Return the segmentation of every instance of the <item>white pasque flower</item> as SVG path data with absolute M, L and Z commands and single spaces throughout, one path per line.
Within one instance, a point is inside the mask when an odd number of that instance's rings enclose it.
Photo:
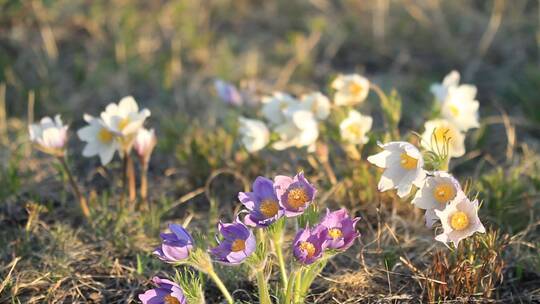
M 444 78 L 442 83 L 436 83 L 431 85 L 430 90 L 435 97 L 437 101 L 442 103 L 446 98 L 450 89 L 450 88 L 454 88 L 458 87 L 460 79 L 460 73 L 454 70 L 447 74 Z
M 68 125 L 64 126 L 62 121 L 60 115 L 55 115 L 54 120 L 49 117 L 42 118 L 39 123 L 29 125 L 29 133 L 30 139 L 36 146 L 39 150 L 45 153 L 57 156 L 63 156 L 65 151 L 65 147 L 67 140 L 67 135 Z
M 267 145 L 269 141 L 270 133 L 265 123 L 259 120 L 245 118 L 243 117 L 239 117 L 239 132 L 242 136 L 241 140 L 243 144 L 247 151 L 251 153 L 258 151 L 262 149 Z
M 369 93 L 369 89 L 370 83 L 368 79 L 364 77 L 357 74 L 351 74 L 347 75 L 339 75 L 331 84 L 332 88 L 336 90 L 334 97 L 334 103 L 339 106 L 348 106 L 357 104 L 363 102 L 367 97 Z
M 312 93 L 305 94 L 300 97 L 301 102 L 299 103 L 300 107 L 306 110 L 311 111 L 318 120 L 324 120 L 329 117 L 330 112 L 331 104 L 327 96 L 326 96 L 320 92 L 310 92 Z
M 318 126 L 313 113 L 305 110 L 299 110 L 289 114 L 290 116 L 290 120 L 282 124 L 277 126 L 274 130 L 279 136 L 281 139 L 273 144 L 273 148 L 277 150 L 283 150 L 291 147 L 295 147 L 299 148 L 304 147 L 308 147 L 308 151 L 314 151 L 315 145 L 314 145 L 319 135 Z
M 275 92 L 270 96 L 266 96 L 262 98 L 263 107 L 261 111 L 263 115 L 268 121 L 274 125 L 278 125 L 284 123 L 288 120 L 285 114 L 289 107 L 293 106 L 294 107 L 298 106 L 299 101 L 295 98 L 288 94 L 281 92 Z
M 461 240 L 470 236 L 476 232 L 485 233 L 485 229 L 478 216 L 478 200 L 471 202 L 462 191 L 459 191 L 456 197 L 442 210 L 435 210 L 436 215 L 440 218 L 443 229 L 443 234 L 437 235 L 435 239 L 444 243 L 453 242 L 456 248 Z
M 449 202 L 453 200 L 457 196 L 460 191 L 462 191 L 459 182 L 450 174 L 443 171 L 436 171 L 427 177 L 411 202 L 417 207 L 426 210 L 425 218 L 427 227 L 431 228 L 434 223 L 438 218 L 435 214 L 435 210 L 443 210 Z
M 381 168 L 385 169 L 378 184 L 378 188 L 381 192 L 393 189 L 397 189 L 397 193 L 399 197 L 405 197 L 410 193 L 413 184 L 418 187 L 421 186 L 426 175 L 423 169 L 424 161 L 420 151 L 413 145 L 407 142 L 397 141 L 399 142 L 391 142 L 384 144 L 378 144 L 384 151 L 370 156 L 366 159 L 371 163 Z
M 143 125 L 147 117 L 149 117 L 151 113 L 147 108 L 140 111 L 136 101 L 131 95 L 126 97 L 122 98 L 118 104 L 112 103 L 107 106 L 104 112 L 101 113 L 101 118 L 108 128 L 115 134 L 122 137 L 127 137 L 131 135 L 135 135 Z
M 355 110 L 350 110 L 347 117 L 340 124 L 340 134 L 342 140 L 351 144 L 363 144 L 367 143 L 370 139 L 365 135 L 371 130 L 372 124 L 372 117 L 363 115 L 359 112 Z
M 149 130 L 145 128 L 140 128 L 135 138 L 133 146 L 139 158 L 143 160 L 143 162 L 147 163 L 153 150 L 157 143 L 157 138 L 154 129 Z
M 87 114 L 84 114 L 84 119 L 88 124 L 88 125 L 78 130 L 77 134 L 79 138 L 87 143 L 82 153 L 84 157 L 91 157 L 97 155 L 99 155 L 102 165 L 108 164 L 112 159 L 116 150 L 120 147 L 116 136 L 112 133 L 101 119 L 93 117 Z
M 449 158 L 456 157 L 462 157 L 465 153 L 465 137 L 454 125 L 447 120 L 443 119 L 436 119 L 425 122 L 425 130 L 421 137 L 422 146 L 427 149 L 439 155 L 447 153 Z

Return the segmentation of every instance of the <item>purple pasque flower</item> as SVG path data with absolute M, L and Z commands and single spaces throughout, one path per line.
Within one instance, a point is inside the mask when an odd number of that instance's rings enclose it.
M 224 264 L 231 265 L 236 265 L 240 264 L 254 252 L 256 248 L 256 240 L 252 231 L 243 223 L 238 218 L 232 223 L 224 223 L 220 222 L 218 225 L 218 229 L 223 238 L 216 247 L 209 249 L 210 252 L 215 260 Z
M 160 236 L 162 238 L 162 242 L 161 246 L 156 249 L 153 253 L 159 258 L 164 261 L 168 263 L 176 263 L 181 261 L 187 259 L 192 248 L 194 243 L 192 236 L 180 225 L 176 224 L 170 224 L 169 228 L 172 233 L 161 233 Z
M 214 86 L 217 94 L 225 103 L 235 106 L 241 106 L 243 103 L 243 97 L 239 91 L 234 85 L 220 79 L 216 79 L 214 82 Z
M 284 212 L 282 207 L 280 206 L 278 197 L 277 197 L 272 180 L 271 180 L 261 176 L 257 177 L 252 186 L 253 192 L 240 192 L 238 197 L 242 204 L 249 210 L 249 214 L 244 219 L 244 223 L 249 226 L 256 227 L 266 227 L 282 217 Z
M 152 280 L 156 287 L 156 288 L 148 290 L 144 293 L 138 296 L 140 301 L 144 304 L 186 304 L 187 302 L 182 290 L 179 285 L 172 281 L 166 279 L 162 279 L 156 276 Z
M 323 253 L 326 248 L 326 242 L 328 239 L 328 230 L 323 226 L 319 225 L 313 228 L 307 228 L 300 230 L 297 234 L 293 243 L 293 253 L 296 259 L 301 263 L 307 265 L 311 264 L 316 261 L 321 257 Z
M 316 188 L 305 179 L 303 172 L 301 172 L 292 178 L 287 176 L 276 176 L 274 180 L 274 187 L 281 206 L 284 210 L 285 217 L 294 217 L 302 214 L 304 211 L 314 199 L 316 192 Z
M 361 218 L 351 218 L 344 207 L 342 209 L 332 212 L 328 208 L 325 216 L 324 216 L 319 225 L 325 227 L 328 233 L 328 239 L 326 242 L 327 247 L 331 249 L 341 250 L 345 250 L 349 248 L 360 234 L 355 229 L 355 225 Z

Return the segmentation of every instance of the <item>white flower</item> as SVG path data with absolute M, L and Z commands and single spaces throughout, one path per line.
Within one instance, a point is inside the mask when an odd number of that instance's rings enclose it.
M 106 107 L 105 111 L 101 113 L 101 118 L 108 128 L 114 133 L 121 136 L 135 135 L 145 122 L 146 118 L 150 116 L 150 112 L 147 108 L 140 111 L 135 99 L 131 96 L 126 97 L 122 98 L 118 104 L 111 103 Z
M 464 193 L 460 191 L 454 200 L 449 203 L 444 210 L 435 210 L 436 215 L 440 218 L 443 229 L 443 234 L 437 235 L 435 239 L 444 243 L 453 242 L 456 248 L 461 240 L 470 236 L 476 232 L 485 233 L 485 229 L 478 216 L 478 200 L 471 202 Z
M 153 150 L 157 143 L 157 138 L 154 129 L 149 130 L 145 128 L 141 128 L 138 132 L 135 138 L 134 143 L 134 148 L 141 160 L 146 163 L 148 162 Z
M 120 147 L 116 136 L 112 133 L 101 119 L 85 114 L 83 119 L 89 124 L 77 131 L 77 134 L 79 138 L 87 143 L 82 153 L 84 157 L 91 157 L 97 155 L 99 155 L 102 165 L 108 164 L 112 159 L 116 150 Z
M 435 215 L 434 210 L 443 210 L 446 206 L 446 204 L 455 198 L 458 194 L 458 192 L 462 191 L 458 181 L 449 173 L 442 171 L 436 171 L 426 178 L 423 184 L 417 192 L 412 202 L 416 207 L 426 210 L 426 226 L 431 228 L 434 222 L 437 218 Z
M 357 104 L 363 102 L 367 97 L 369 93 L 369 88 L 370 84 L 368 79 L 364 77 L 357 74 L 351 74 L 347 75 L 339 75 L 331 84 L 332 88 L 336 90 L 334 97 L 334 103 L 339 106 L 348 106 Z
M 393 189 L 397 189 L 397 193 L 399 197 L 405 197 L 410 193 L 413 184 L 420 188 L 425 177 L 425 172 L 423 169 L 424 161 L 420 152 L 416 147 L 409 143 L 405 142 L 391 142 L 386 144 L 378 144 L 384 151 L 368 157 L 367 160 L 371 163 L 381 168 L 385 169 L 378 184 L 378 188 L 381 192 Z
M 351 144 L 363 144 L 367 143 L 369 139 L 366 135 L 371 129 L 372 125 L 372 117 L 363 115 L 359 112 L 355 110 L 350 110 L 347 118 L 344 119 L 340 124 L 340 131 L 341 139 Z
M 311 111 L 318 120 L 324 120 L 329 117 L 331 105 L 329 99 L 323 94 L 319 92 L 310 92 L 312 93 L 302 95 L 300 104 L 303 109 Z
M 449 73 L 449 74 L 445 76 L 442 83 L 436 83 L 431 85 L 430 90 L 435 97 L 437 101 L 442 103 L 446 98 L 450 89 L 450 88 L 454 88 L 458 87 L 460 79 L 460 73 L 454 70 Z
M 272 145 L 275 150 L 283 150 L 291 147 L 295 147 L 299 148 L 304 147 L 308 147 L 308 151 L 314 151 L 315 145 L 314 145 L 319 135 L 318 126 L 316 121 L 312 112 L 303 110 L 299 110 L 291 114 L 291 120 L 284 123 L 276 127 L 274 131 L 279 134 L 280 140 Z
M 425 130 L 422 136 L 422 146 L 427 149 L 439 155 L 447 153 L 449 158 L 456 157 L 462 157 L 465 153 L 465 137 L 453 124 L 446 120 L 442 119 L 436 119 L 425 122 Z
M 49 117 L 42 118 L 40 122 L 36 124 L 31 124 L 29 127 L 30 140 L 34 143 L 39 150 L 46 153 L 57 156 L 64 156 L 65 147 L 67 140 L 67 134 L 68 126 L 64 126 L 60 117 L 60 115 L 56 115 L 53 120 Z
M 248 119 L 243 117 L 239 117 L 239 131 L 242 136 L 241 140 L 244 146 L 248 152 L 252 153 L 262 149 L 268 144 L 270 135 L 268 129 L 264 123 L 260 120 Z
M 295 98 L 285 93 L 281 92 L 274 92 L 272 96 L 266 96 L 262 98 L 263 107 L 262 108 L 262 113 L 265 118 L 274 125 L 278 125 L 284 123 L 288 120 L 285 114 L 289 107 L 298 105 L 299 101 Z

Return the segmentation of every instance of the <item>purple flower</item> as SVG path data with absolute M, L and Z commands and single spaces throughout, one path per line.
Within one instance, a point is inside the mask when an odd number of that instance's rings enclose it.
M 214 81 L 214 86 L 218 96 L 226 103 L 235 106 L 241 106 L 243 103 L 243 99 L 241 94 L 235 86 L 231 84 L 220 79 Z
M 293 252 L 296 259 L 300 262 L 307 265 L 311 264 L 320 258 L 326 248 L 326 242 L 328 239 L 328 232 L 326 228 L 322 226 L 318 226 L 314 228 L 306 228 L 298 232 L 293 243 Z
M 170 224 L 169 228 L 172 233 L 161 233 L 160 235 L 163 240 L 161 246 L 156 249 L 153 253 L 159 257 L 162 260 L 168 263 L 176 263 L 188 258 L 190 252 L 193 246 L 194 241 L 190 234 L 180 225 L 174 224 Z
M 348 249 L 359 235 L 359 234 L 355 229 L 356 224 L 360 218 L 356 218 L 352 219 L 348 214 L 346 209 L 342 207 L 342 209 L 332 212 L 328 209 L 326 214 L 319 224 L 327 229 L 328 235 L 328 239 L 326 242 L 328 248 L 340 250 L 344 250 Z
M 254 192 L 240 192 L 238 197 L 241 202 L 250 212 L 244 219 L 245 224 L 254 227 L 266 227 L 268 226 L 283 216 L 283 208 L 280 206 L 278 198 L 275 191 L 273 182 L 269 179 L 260 176 L 257 177 L 252 186 Z
M 316 192 L 316 188 L 304 178 L 303 171 L 292 178 L 285 176 L 276 176 L 274 182 L 274 187 L 281 206 L 284 209 L 286 217 L 294 217 L 302 214 L 307 207 L 314 199 Z
M 231 223 L 225 223 L 219 222 L 218 227 L 219 231 L 223 238 L 216 247 L 212 248 L 209 250 L 216 261 L 230 265 L 237 265 L 241 263 L 255 251 L 256 245 L 256 240 L 252 231 L 237 218 L 235 222 Z
M 148 290 L 144 293 L 138 296 L 140 301 L 144 304 L 186 304 L 187 302 L 181 289 L 179 285 L 169 280 L 165 279 L 161 279 L 158 277 L 154 277 L 152 280 L 156 287 L 156 288 Z

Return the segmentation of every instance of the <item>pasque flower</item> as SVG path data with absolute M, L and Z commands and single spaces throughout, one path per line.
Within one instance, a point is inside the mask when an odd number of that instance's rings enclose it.
M 279 136 L 279 140 L 273 144 L 273 148 L 277 150 L 282 150 L 293 147 L 299 148 L 308 147 L 308 151 L 314 151 L 315 147 L 315 143 L 319 135 L 318 125 L 314 115 L 311 111 L 303 110 L 297 110 L 295 111 L 287 111 L 285 116 L 288 120 L 284 123 L 275 127 L 274 130 Z
M 268 143 L 270 139 L 270 133 L 265 123 L 259 120 L 252 119 L 248 119 L 243 117 L 239 117 L 239 132 L 242 136 L 241 141 L 244 146 L 248 152 L 252 153 L 260 150 L 264 148 Z
M 285 123 L 288 119 L 285 114 L 289 107 L 293 106 L 298 105 L 299 101 L 295 98 L 288 94 L 281 92 L 275 92 L 270 96 L 266 96 L 262 98 L 263 106 L 261 111 L 266 120 L 268 120 L 271 124 L 275 125 L 279 125 Z
M 284 211 L 279 202 L 272 180 L 260 176 L 257 177 L 252 186 L 253 192 L 240 192 L 238 197 L 242 204 L 249 210 L 249 214 L 244 219 L 245 224 L 254 227 L 265 227 L 271 224 L 283 216 Z
M 319 224 L 319 225 L 327 229 L 328 239 L 326 242 L 326 246 L 331 249 L 342 250 L 348 249 L 359 235 L 355 228 L 356 223 L 361 219 L 359 218 L 351 218 L 345 208 L 332 212 L 328 209 L 325 215 Z
M 63 156 L 65 151 L 65 147 L 67 140 L 67 134 L 68 126 L 64 126 L 62 121 L 60 115 L 55 115 L 54 120 L 49 117 L 42 118 L 39 123 L 29 125 L 29 131 L 30 139 L 36 146 L 40 150 L 45 153 L 57 156 Z
M 425 130 L 422 136 L 422 146 L 426 149 L 438 154 L 447 154 L 448 158 L 457 157 L 462 157 L 465 153 L 465 136 L 451 123 L 444 119 L 436 119 L 425 122 Z
M 331 84 L 332 88 L 336 90 L 334 97 L 334 103 L 339 106 L 351 106 L 356 104 L 361 103 L 366 99 L 369 93 L 369 88 L 370 84 L 368 79 L 364 77 L 357 74 L 351 74 L 347 75 L 339 75 Z
M 306 228 L 299 231 L 296 236 L 293 243 L 293 253 L 296 259 L 301 263 L 307 265 L 311 264 L 321 258 L 324 251 L 326 249 L 328 237 L 328 230 L 323 226 L 320 225 L 313 228 Z
M 325 120 L 330 115 L 331 104 L 327 96 L 326 96 L 320 92 L 312 92 L 307 94 L 303 94 L 300 98 L 301 103 L 298 103 L 299 108 L 312 112 L 315 118 L 319 120 Z
M 187 259 L 193 247 L 194 242 L 192 237 L 181 225 L 175 224 L 170 224 L 169 229 L 172 233 L 161 233 L 162 243 L 153 253 L 159 258 L 163 261 L 170 263 L 177 263 Z
M 256 248 L 256 240 L 252 231 L 237 218 L 234 223 L 224 223 L 220 222 L 218 225 L 219 232 L 223 238 L 216 247 L 212 248 L 209 250 L 214 259 L 219 262 L 229 265 L 236 265 L 240 264 L 254 252 Z
M 186 304 L 187 302 L 182 290 L 180 286 L 174 282 L 166 279 L 162 279 L 156 276 L 151 280 L 156 286 L 156 288 L 148 290 L 144 293 L 138 296 L 140 301 L 144 304 Z
M 440 218 L 443 229 L 443 233 L 436 236 L 436 240 L 445 243 L 452 242 L 456 248 L 461 240 L 470 236 L 476 232 L 485 233 L 485 229 L 478 216 L 478 201 L 474 200 L 472 203 L 461 190 L 454 199 L 442 210 L 435 210 L 436 215 Z
M 412 202 L 417 207 L 426 210 L 425 218 L 427 227 L 431 228 L 434 222 L 438 219 L 435 215 L 434 210 L 443 210 L 449 202 L 455 198 L 461 190 L 459 183 L 451 174 L 443 171 L 435 171 L 426 178 L 423 184 L 417 192 Z
M 316 188 L 311 184 L 307 180 L 304 176 L 303 172 L 301 172 L 292 178 L 287 176 L 276 176 L 274 180 L 274 186 L 280 205 L 284 210 L 285 217 L 294 217 L 302 214 L 309 205 L 314 199 L 316 192 Z
M 134 148 L 136 152 L 139 157 L 144 163 L 148 163 L 153 150 L 157 143 L 157 138 L 154 129 L 149 130 L 145 128 L 141 128 L 138 132 L 135 138 L 134 144 Z
M 116 136 L 112 133 L 101 119 L 85 114 L 84 119 L 88 124 L 88 125 L 78 130 L 77 134 L 79 138 L 87 143 L 82 153 L 84 157 L 93 157 L 91 156 L 99 155 L 102 165 L 108 164 L 112 159 L 119 146 Z
M 392 189 L 397 189 L 397 193 L 399 197 L 404 197 L 410 193 L 413 184 L 420 188 L 425 177 L 425 171 L 423 170 L 424 160 L 419 150 L 410 143 L 398 141 L 399 142 L 390 142 L 386 144 L 378 144 L 384 150 L 377 154 L 368 157 L 367 160 L 371 163 L 381 168 L 385 169 L 378 184 L 379 191 L 386 191 Z
M 372 125 L 372 117 L 363 115 L 359 112 L 355 110 L 350 110 L 348 116 L 340 124 L 340 131 L 341 139 L 346 142 L 352 144 L 363 144 L 367 143 L 369 139 L 366 135 L 371 129 Z
M 101 114 L 101 118 L 110 131 L 119 136 L 124 136 L 135 135 L 145 122 L 146 118 L 150 116 L 150 112 L 147 108 L 140 111 L 136 101 L 132 96 L 128 96 L 121 99 L 118 104 L 113 103 L 109 104 Z
M 217 94 L 221 100 L 228 104 L 235 106 L 241 106 L 243 103 L 243 98 L 241 94 L 238 90 L 234 85 L 220 79 L 214 80 L 214 86 Z

